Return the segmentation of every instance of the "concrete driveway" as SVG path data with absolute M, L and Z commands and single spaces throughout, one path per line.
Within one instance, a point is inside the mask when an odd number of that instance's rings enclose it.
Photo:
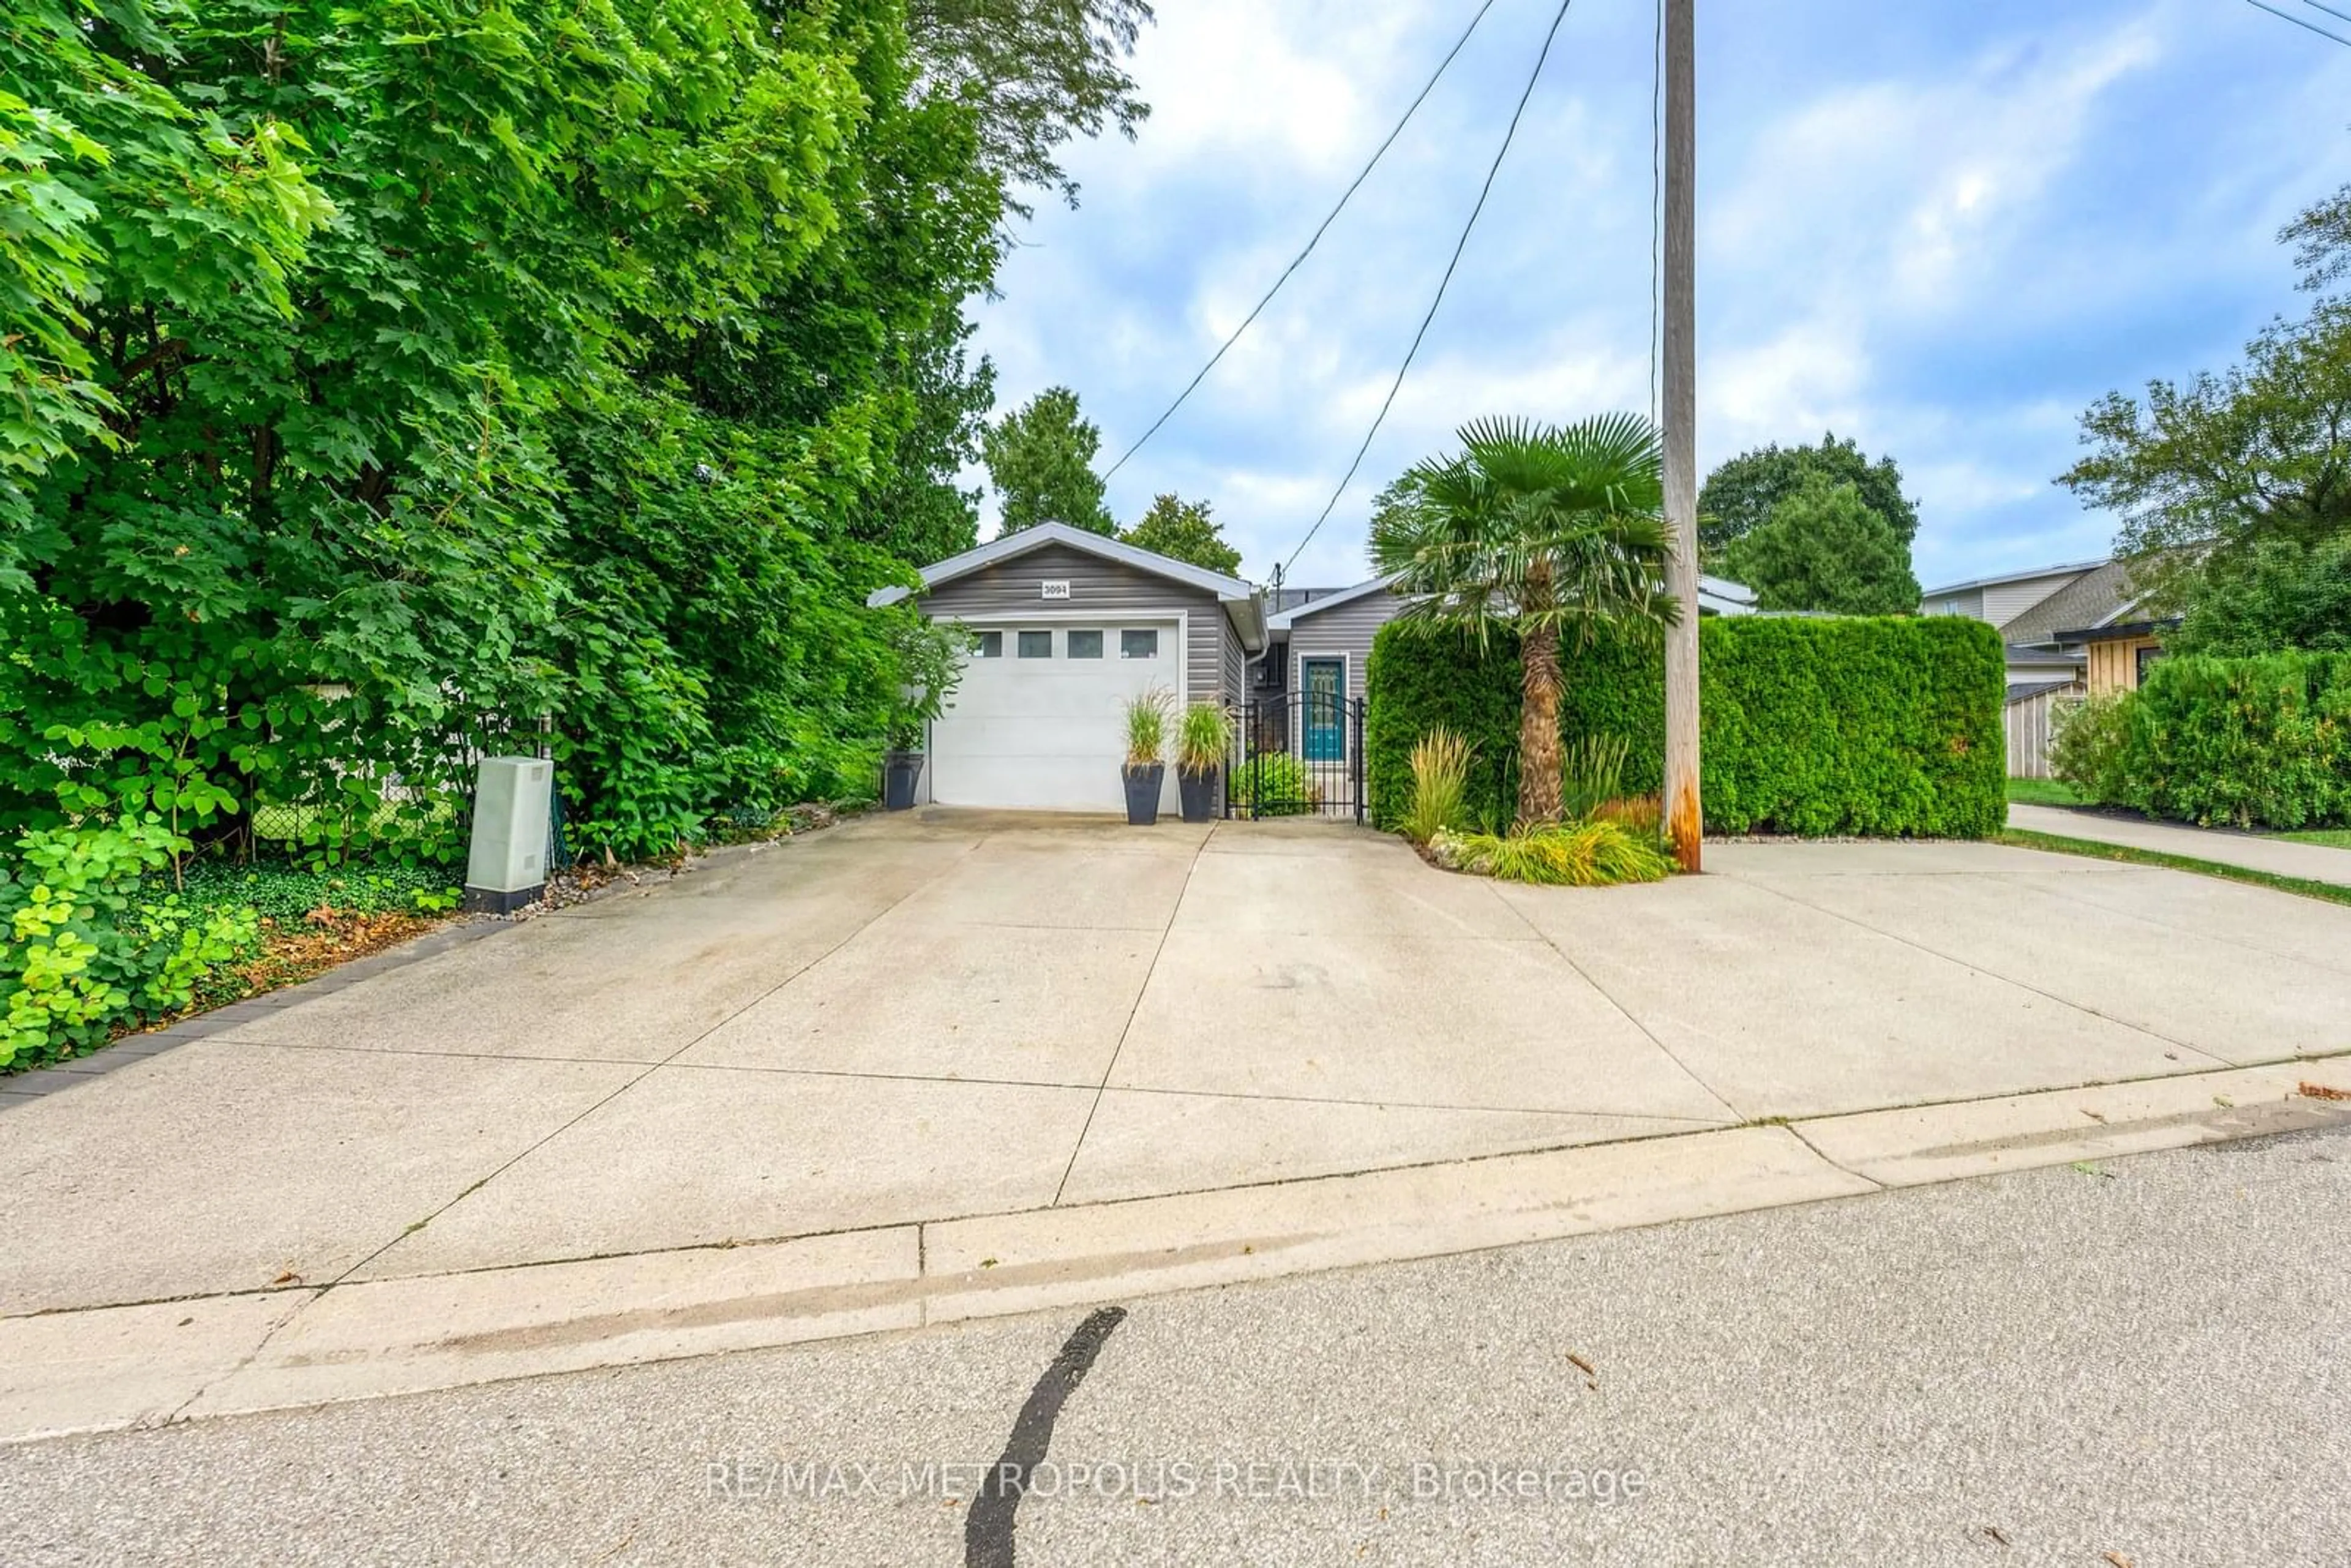
M 360 1281 L 420 1281 L 403 1312 L 437 1312 L 430 1281 L 560 1260 L 658 1259 L 675 1250 L 910 1227 L 1384 1170 L 1442 1189 L 1464 1160 L 2219 1070 L 2351 1051 L 2351 910 L 2190 876 L 1977 844 L 1714 845 L 1708 877 L 1608 892 L 1511 888 L 1430 871 L 1395 840 L 1317 821 L 1132 830 L 1110 822 L 933 812 L 864 820 L 768 850 L 727 852 L 691 877 L 537 919 L 332 989 L 234 1009 L 225 1030 L 148 1054 L 135 1042 L 95 1072 L 0 1082 L 0 1318 L 115 1304 L 229 1298 L 271 1333 L 289 1310 L 269 1297 Z M 905 1266 L 924 1273 L 940 1245 L 910 1228 Z M 1794 1196 L 1852 1190 L 1844 1171 Z

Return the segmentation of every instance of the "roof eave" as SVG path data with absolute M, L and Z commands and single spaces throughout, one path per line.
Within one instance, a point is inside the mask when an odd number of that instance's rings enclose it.
M 2068 573 L 2085 573 L 2110 564 L 2112 557 L 2085 562 L 2055 564 L 2036 569 L 1991 576 L 1922 590 L 1921 601 L 1946 595 Z
M 1332 608 L 1348 603 L 1380 591 L 1392 589 L 1400 574 L 1392 574 L 1358 584 L 1316 600 L 1310 601 L 1268 617 L 1266 622 L 1269 631 L 1287 631 L 1293 628 L 1297 621 Z
M 1235 602 L 1253 599 L 1258 591 L 1247 582 L 1061 523 L 1045 522 L 985 541 L 970 549 L 920 569 L 922 590 L 925 593 L 972 573 L 1011 559 L 1049 544 L 1060 544 L 1216 594 L 1221 601 Z M 913 591 L 895 584 L 869 594 L 869 606 L 879 607 L 904 600 Z

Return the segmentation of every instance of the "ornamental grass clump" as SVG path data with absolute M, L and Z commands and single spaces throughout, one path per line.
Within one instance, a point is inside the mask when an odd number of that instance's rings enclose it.
M 1233 732 L 1232 719 L 1226 708 L 1214 703 L 1197 702 L 1185 709 L 1178 729 L 1176 756 L 1178 771 L 1196 779 L 1207 777 L 1222 766 L 1231 752 Z
M 1663 833 L 1663 805 L 1660 796 L 1648 794 L 1623 796 L 1604 800 L 1588 814 L 1588 820 L 1615 823 L 1640 837 L 1652 840 L 1660 839 Z
M 1581 736 L 1562 748 L 1562 809 L 1565 821 L 1583 821 L 1623 793 L 1623 780 L 1630 747 L 1624 736 L 1595 732 Z
M 1426 845 L 1444 831 L 1462 826 L 1467 820 L 1466 798 L 1472 751 L 1467 740 L 1441 726 L 1426 734 L 1411 751 L 1412 800 L 1402 821 L 1402 831 L 1414 842 Z
M 1165 687 L 1154 687 L 1128 698 L 1125 707 L 1126 753 L 1125 767 L 1137 772 L 1163 764 L 1167 733 L 1174 700 L 1171 693 Z
M 1584 887 L 1663 881 L 1671 873 L 1672 863 L 1655 837 L 1637 834 L 1613 821 L 1594 821 L 1565 826 L 1537 826 L 1510 834 L 1441 832 L 1431 841 L 1430 849 L 1437 862 L 1448 869 L 1514 882 L 1545 885 Z

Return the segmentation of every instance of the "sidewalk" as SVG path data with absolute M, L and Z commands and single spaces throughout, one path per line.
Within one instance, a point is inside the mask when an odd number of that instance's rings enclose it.
M 2266 873 L 2351 887 L 2351 851 L 2219 830 L 2210 830 L 2057 807 L 2011 804 L 2007 821 L 2012 829 L 2080 839 L 2232 865 Z

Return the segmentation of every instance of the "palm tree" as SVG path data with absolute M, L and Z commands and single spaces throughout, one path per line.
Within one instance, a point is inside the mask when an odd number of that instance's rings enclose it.
M 1640 415 L 1614 413 L 1562 427 L 1519 419 L 1484 419 L 1460 430 L 1460 455 L 1424 462 L 1408 472 L 1372 523 L 1372 555 L 1378 572 L 1396 575 L 1395 592 L 1415 598 L 1400 618 L 1426 629 L 1462 628 L 1483 642 L 1497 626 L 1514 627 L 1520 636 L 1523 676 L 1518 815 L 1521 826 L 1557 823 L 1562 813 L 1558 716 L 1563 640 L 1581 649 L 1604 629 L 1629 625 L 1650 629 L 1677 621 L 1681 608 L 1664 585 L 1673 542 L 1662 513 L 1659 437 Z

